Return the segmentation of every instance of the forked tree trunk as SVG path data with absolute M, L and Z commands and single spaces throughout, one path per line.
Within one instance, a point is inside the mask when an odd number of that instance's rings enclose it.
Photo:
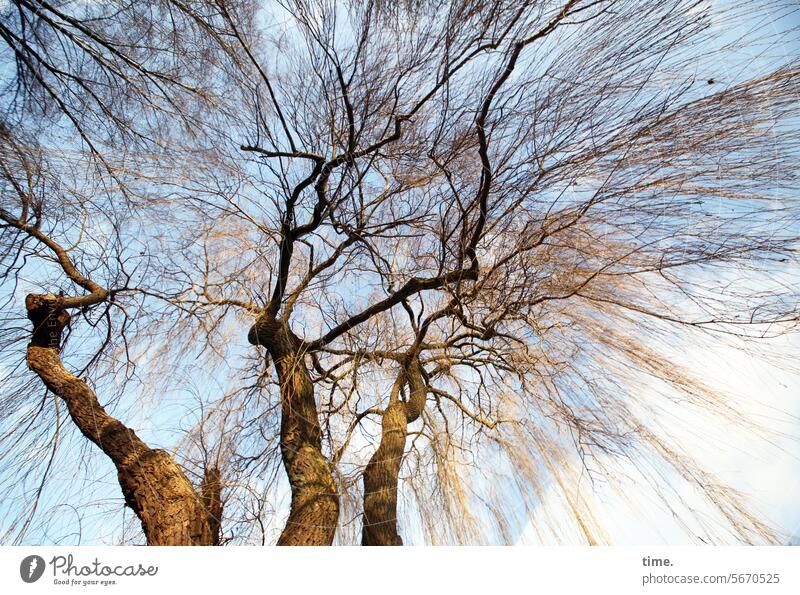
M 149 545 L 213 545 L 213 537 L 206 510 L 190 482 L 174 459 L 164 450 L 150 448 L 129 428 L 106 412 L 88 385 L 65 369 L 60 358 L 61 335 L 70 318 L 57 295 L 31 295 L 26 297 L 26 308 L 34 329 L 27 353 L 27 364 L 36 373 L 50 390 L 64 401 L 72 419 L 82 433 L 108 456 L 117 468 L 119 482 L 126 502 L 138 516 Z
M 389 404 L 383 414 L 381 440 L 378 448 L 369 461 L 363 475 L 364 501 L 364 512 L 362 534 L 362 545 L 404 545 L 397 526 L 397 498 L 399 473 L 404 455 L 408 424 L 419 418 L 424 407 L 426 396 L 426 388 L 419 360 L 414 356 L 408 363 L 393 387 Z M 409 401 L 400 401 L 400 393 L 404 383 L 409 385 Z
M 281 399 L 281 427 L 280 444 L 283 462 L 292 490 L 290 513 L 277 545 L 332 545 L 339 516 L 339 497 L 332 466 L 322 451 L 321 431 L 312 382 L 305 364 L 302 342 L 289 328 L 284 321 L 260 318 L 250 331 L 249 339 L 252 344 L 266 346 L 277 370 Z

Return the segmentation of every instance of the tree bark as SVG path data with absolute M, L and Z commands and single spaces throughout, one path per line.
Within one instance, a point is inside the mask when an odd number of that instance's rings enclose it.
M 65 369 L 60 358 L 61 334 L 71 318 L 63 306 L 63 300 L 56 295 L 30 295 L 26 299 L 26 308 L 33 327 L 32 339 L 27 349 L 27 363 L 50 390 L 64 401 L 72 419 L 82 433 L 108 456 L 117 468 L 119 482 L 127 505 L 131 507 L 141 521 L 148 545 L 213 545 L 213 538 L 207 512 L 191 483 L 171 456 L 164 450 L 150 448 L 132 430 L 106 412 L 88 385 Z
M 397 526 L 397 496 L 399 473 L 404 455 L 408 424 L 419 418 L 424 407 L 427 392 L 420 363 L 416 357 L 412 357 L 396 381 L 390 396 L 390 402 L 383 414 L 381 440 L 378 448 L 369 461 L 363 475 L 364 499 L 364 512 L 362 534 L 362 545 L 404 545 Z M 399 400 L 403 384 L 408 384 L 410 394 L 408 401 Z
M 290 483 L 292 494 L 290 513 L 283 531 L 278 540 L 277 545 L 332 545 L 339 516 L 339 497 L 332 466 L 322 451 L 321 430 L 312 382 L 304 360 L 303 342 L 292 332 L 285 321 L 260 317 L 251 329 L 248 338 L 252 344 L 266 346 L 277 370 L 281 397 L 281 427 L 280 444 L 283 462 Z

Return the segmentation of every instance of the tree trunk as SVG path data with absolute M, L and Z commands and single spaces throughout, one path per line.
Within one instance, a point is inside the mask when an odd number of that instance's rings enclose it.
M 26 309 L 34 327 L 32 338 L 27 351 L 27 362 L 30 369 L 38 375 L 48 388 L 65 402 L 72 420 L 86 437 L 100 448 L 114 463 L 118 472 L 118 479 L 126 502 L 138 516 L 149 545 L 212 545 L 213 540 L 206 510 L 190 482 L 174 459 L 164 450 L 150 448 L 129 428 L 106 412 L 88 385 L 65 369 L 60 358 L 61 333 L 70 319 L 59 297 L 52 295 L 32 295 L 26 297 Z
M 280 444 L 283 462 L 292 490 L 291 508 L 288 519 L 277 545 L 332 545 L 339 516 L 339 497 L 332 466 L 322 452 L 321 431 L 312 383 L 304 361 L 303 344 L 284 321 L 261 318 L 257 320 L 248 337 L 252 344 L 266 346 L 273 360 L 278 374 L 281 398 L 281 429 Z
M 404 545 L 397 528 L 397 494 L 399 473 L 404 453 L 407 433 L 407 426 L 420 416 L 424 407 L 426 390 L 421 366 L 417 358 L 413 357 L 401 373 L 392 390 L 388 407 L 383 413 L 381 440 L 378 448 L 369 461 L 363 475 L 364 499 L 364 513 L 362 533 L 362 545 Z M 407 383 L 410 393 L 408 401 L 400 401 L 400 393 L 402 386 Z

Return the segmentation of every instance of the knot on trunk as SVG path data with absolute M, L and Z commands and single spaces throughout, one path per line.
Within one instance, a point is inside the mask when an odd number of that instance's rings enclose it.
M 60 350 L 63 330 L 69 324 L 71 317 L 64 307 L 64 301 L 62 297 L 51 294 L 28 294 L 25 303 L 28 317 L 33 325 L 31 344 L 36 346 Z
M 282 320 L 263 316 L 259 316 L 251 328 L 248 334 L 248 341 L 253 345 L 265 346 L 274 358 L 298 351 L 302 344 L 302 340 L 293 333 L 286 322 Z

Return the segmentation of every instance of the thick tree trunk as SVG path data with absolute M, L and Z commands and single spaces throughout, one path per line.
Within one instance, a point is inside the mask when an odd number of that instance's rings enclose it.
M 277 545 L 332 545 L 339 516 L 339 497 L 332 466 L 322 452 L 321 431 L 312 383 L 304 361 L 302 341 L 294 335 L 285 322 L 260 318 L 250 331 L 249 340 L 253 344 L 266 346 L 273 360 L 277 371 L 280 386 L 282 415 L 280 444 L 283 462 L 292 490 L 291 508 L 288 519 Z
M 404 403 L 398 399 L 388 406 L 383 415 L 381 440 L 378 448 L 371 458 L 363 474 L 363 487 L 364 491 L 362 541 L 362 545 L 403 545 L 397 526 L 397 492 L 398 478 L 406 443 L 407 421 Z
M 399 473 L 404 455 L 408 424 L 416 420 L 422 413 L 426 396 L 426 388 L 419 361 L 415 357 L 410 360 L 393 387 L 389 404 L 383 414 L 381 440 L 378 448 L 369 461 L 363 475 L 364 499 L 364 512 L 362 534 L 362 545 L 404 545 L 397 528 L 397 497 Z M 404 402 L 399 399 L 402 386 L 407 383 L 409 387 L 409 400 Z
M 62 330 L 69 322 L 69 314 L 64 310 L 60 297 L 49 295 L 27 295 L 26 308 L 34 327 L 32 339 L 27 351 L 27 361 L 31 370 L 36 373 L 50 390 L 65 402 L 72 420 L 86 437 L 100 448 L 115 464 L 125 500 L 139 518 L 149 545 L 212 545 L 213 539 L 207 512 L 192 485 L 179 466 L 166 451 L 150 448 L 129 428 L 106 412 L 89 386 L 64 368 L 59 354 Z

